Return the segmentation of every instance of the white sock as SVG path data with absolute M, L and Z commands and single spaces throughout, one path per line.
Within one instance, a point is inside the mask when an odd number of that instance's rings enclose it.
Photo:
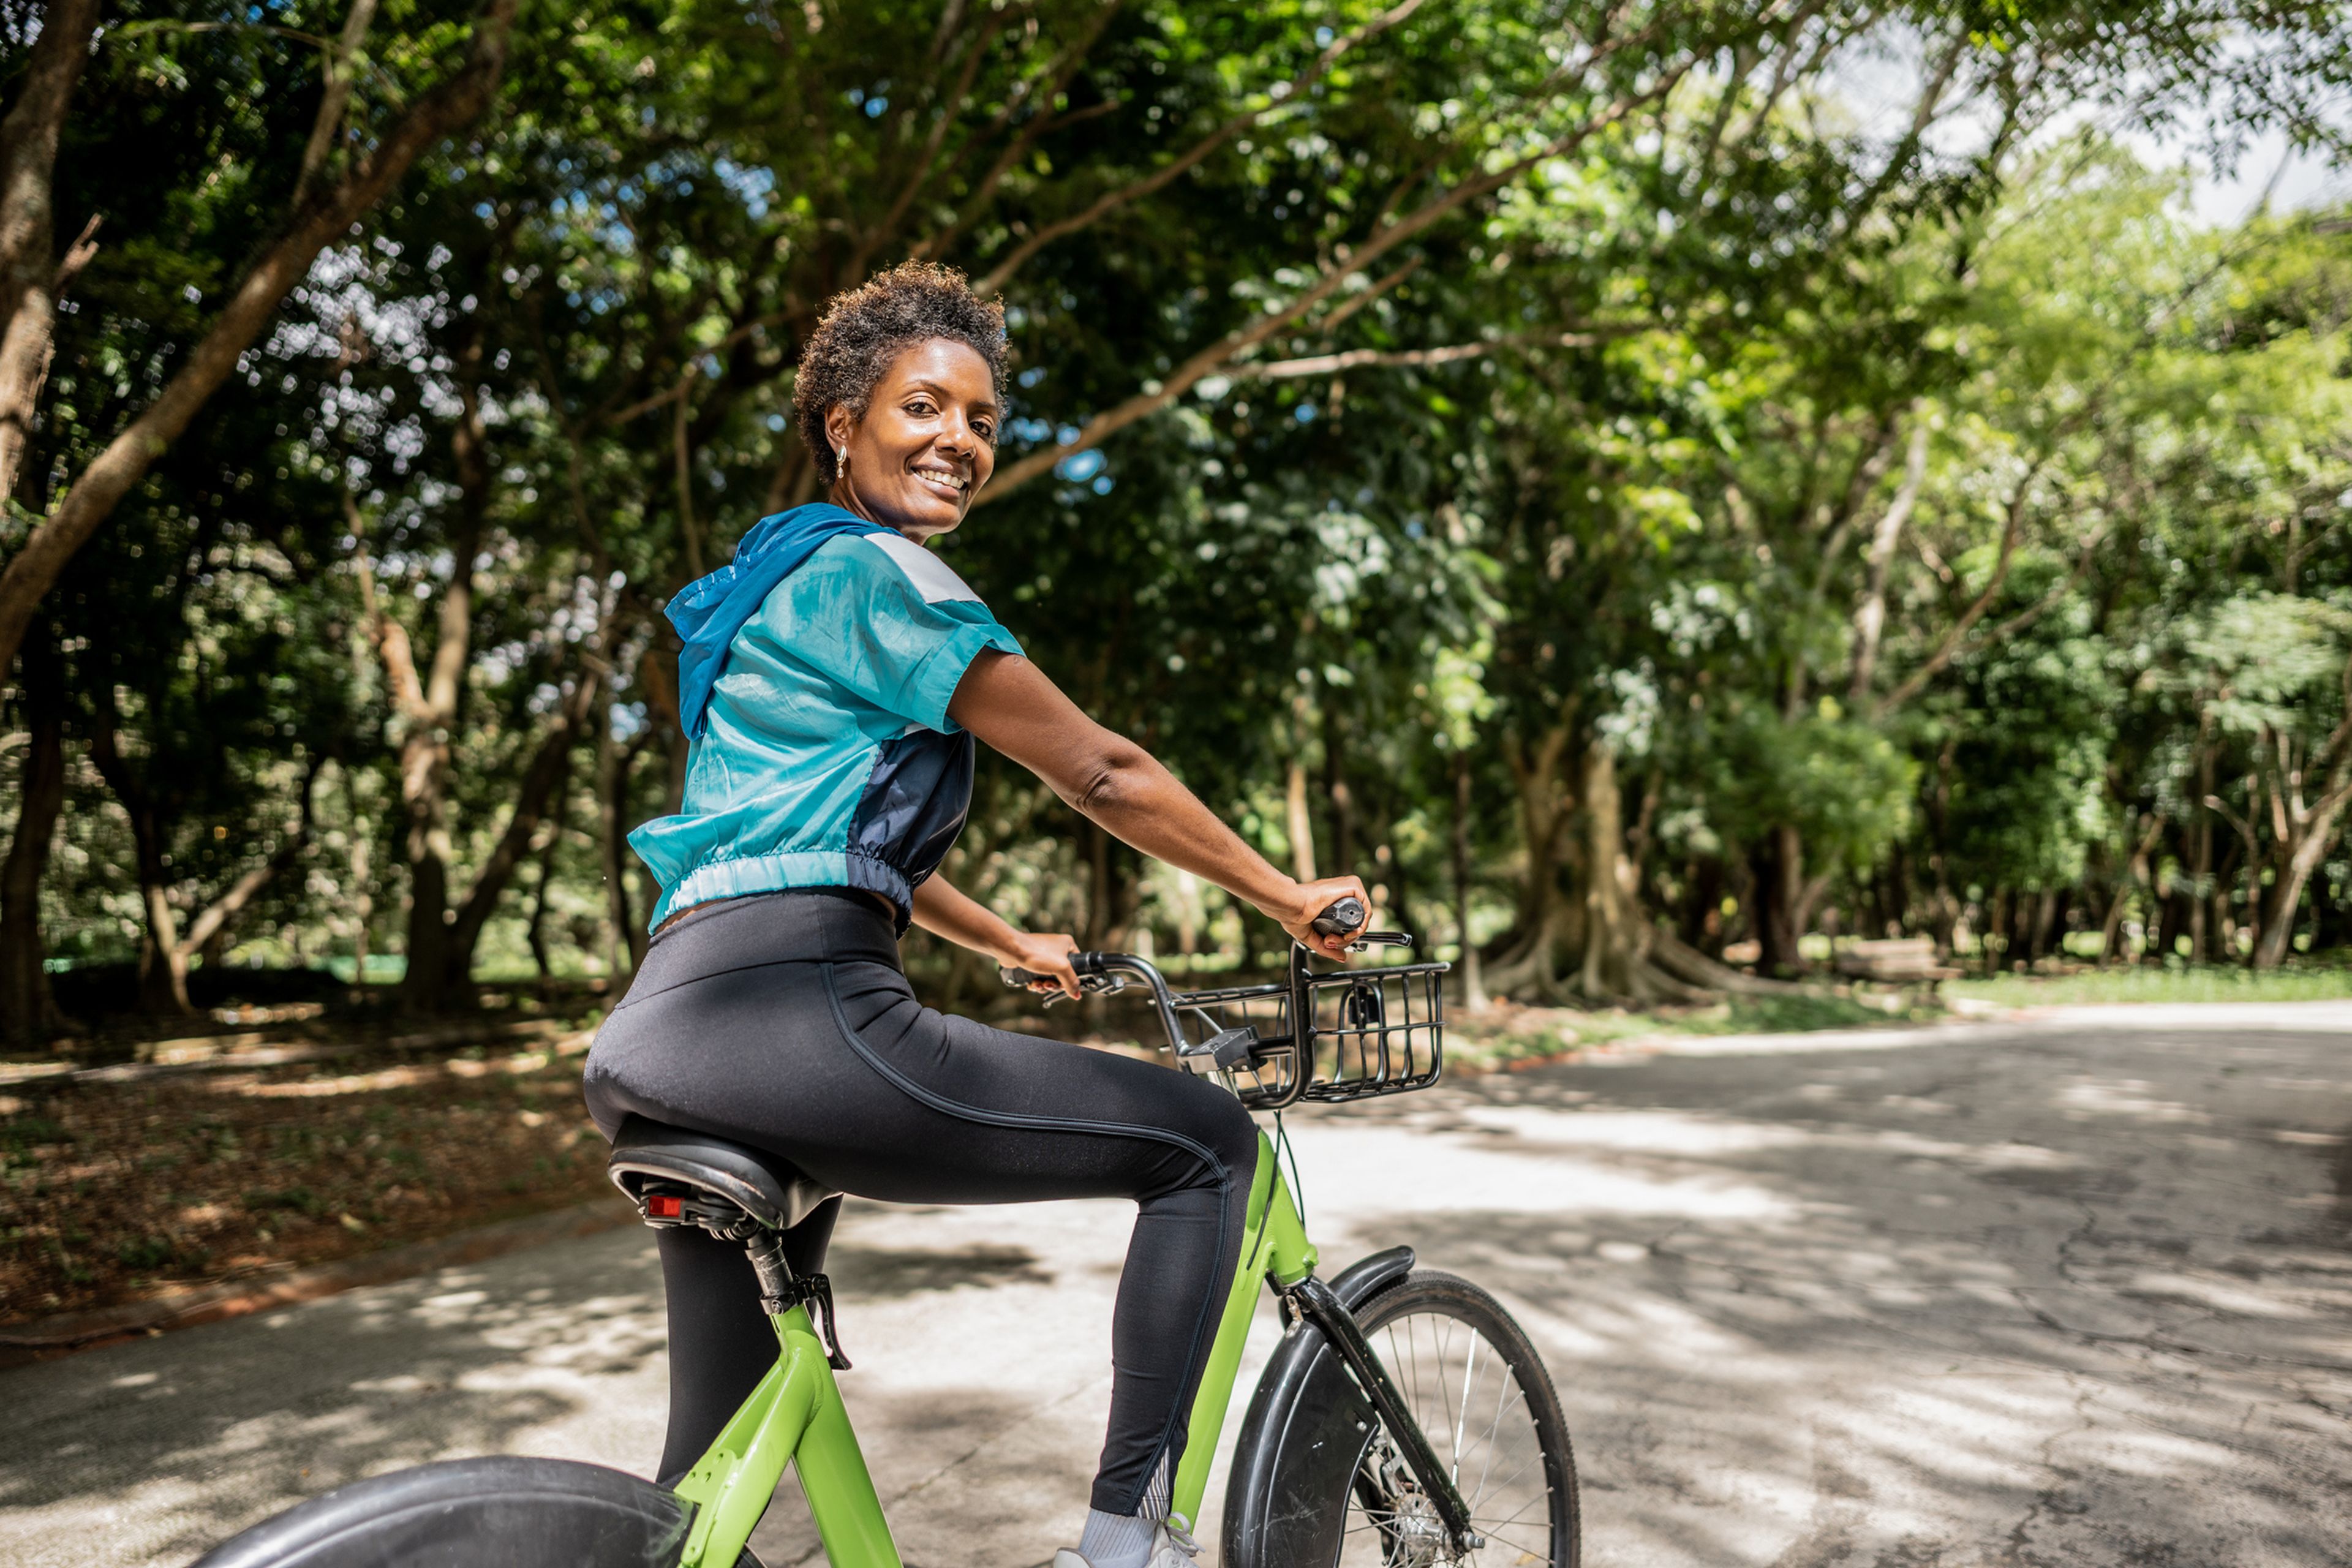
M 1077 1550 L 1092 1568 L 1145 1568 L 1157 1521 L 1139 1516 L 1118 1515 L 1090 1509 Z

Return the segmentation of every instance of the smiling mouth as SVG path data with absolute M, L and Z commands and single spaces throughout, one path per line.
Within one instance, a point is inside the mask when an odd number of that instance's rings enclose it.
M 970 481 L 965 476 L 947 469 L 927 467 L 919 467 L 911 470 L 916 478 L 936 489 L 960 499 L 969 492 Z

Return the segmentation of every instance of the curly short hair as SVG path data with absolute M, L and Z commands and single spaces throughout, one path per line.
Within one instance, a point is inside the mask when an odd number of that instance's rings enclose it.
M 992 387 L 1002 395 L 1007 349 L 1002 300 L 979 299 L 962 272 L 949 266 L 909 260 L 876 275 L 863 285 L 834 297 L 805 346 L 797 369 L 793 400 L 796 425 L 812 455 L 821 484 L 830 486 L 837 477 L 836 457 L 825 431 L 825 415 L 838 404 L 862 418 L 880 376 L 904 350 L 932 339 L 946 339 L 971 346 L 989 366 Z

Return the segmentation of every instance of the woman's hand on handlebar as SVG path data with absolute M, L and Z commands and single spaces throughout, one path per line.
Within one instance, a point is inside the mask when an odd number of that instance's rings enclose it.
M 1313 929 L 1312 921 L 1342 899 L 1353 898 L 1368 912 L 1371 903 L 1368 890 L 1359 877 L 1348 876 L 1290 885 L 1291 901 L 1265 909 L 1293 938 L 1317 955 L 1330 959 L 1344 958 L 1354 933 L 1328 936 Z
M 1074 1000 L 1081 995 L 1077 975 L 1071 963 L 1071 955 L 1079 950 L 1073 937 L 1066 933 L 1020 933 L 1002 951 L 994 955 L 1005 968 L 1024 970 L 1051 978 L 1033 984 L 1027 989 L 1045 994 L 1057 989 Z

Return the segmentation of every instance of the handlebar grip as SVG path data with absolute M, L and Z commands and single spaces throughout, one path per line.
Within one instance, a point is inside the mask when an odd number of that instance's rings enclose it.
M 1033 984 L 1055 981 L 1053 976 L 1024 968 L 1000 966 L 999 974 L 1001 982 L 1008 987 L 1024 987 Z
M 1325 936 L 1348 936 L 1359 931 L 1365 923 L 1367 912 L 1361 901 L 1350 896 L 1338 900 L 1310 922 L 1312 930 Z

